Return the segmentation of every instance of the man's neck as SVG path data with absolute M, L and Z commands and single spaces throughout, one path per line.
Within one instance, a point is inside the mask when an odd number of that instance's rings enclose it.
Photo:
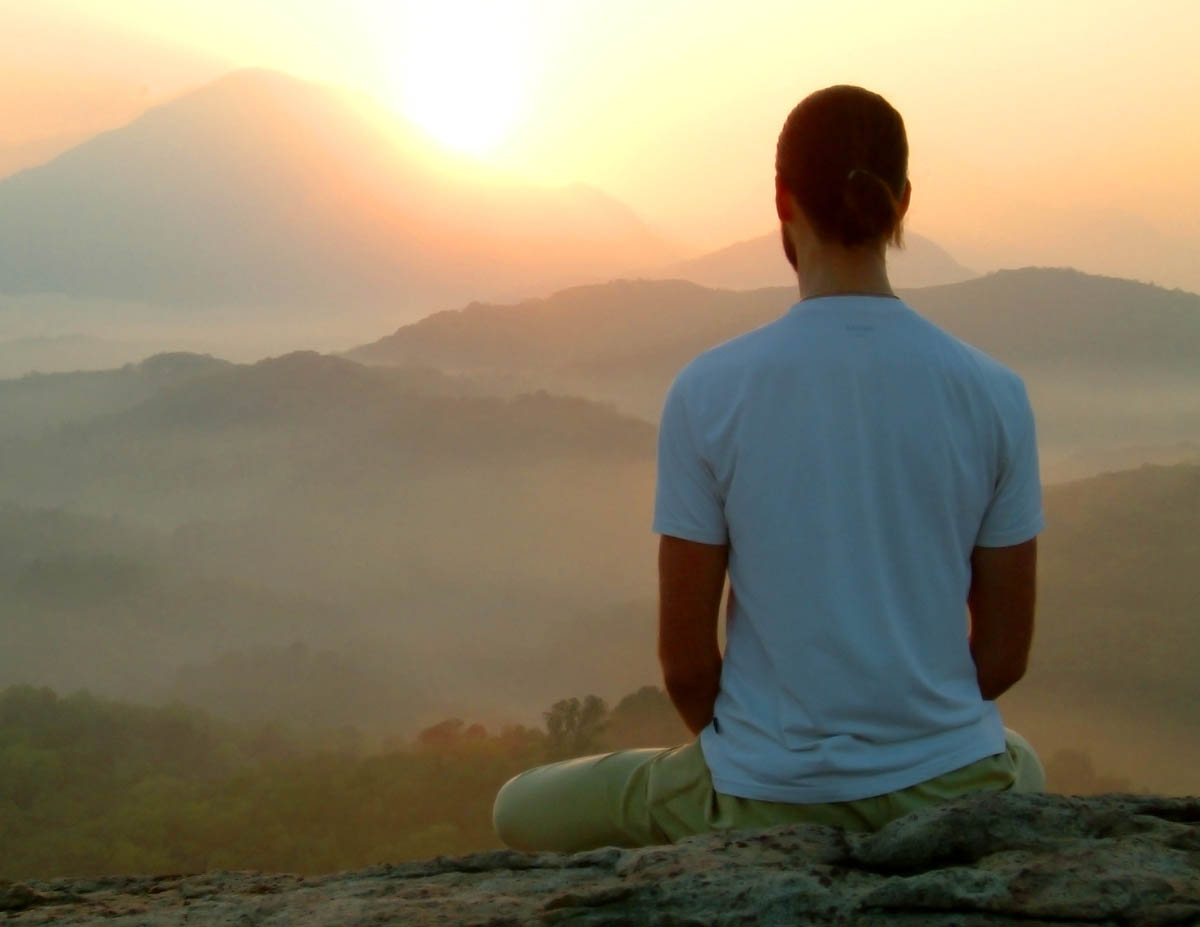
M 887 276 L 885 250 L 870 248 L 846 248 L 839 245 L 822 245 L 808 254 L 799 263 L 797 270 L 801 299 L 811 299 L 825 296 L 844 295 L 862 295 L 895 296 Z

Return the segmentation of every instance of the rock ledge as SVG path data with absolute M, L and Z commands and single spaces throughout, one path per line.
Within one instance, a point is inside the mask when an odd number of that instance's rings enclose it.
M 967 927 L 990 925 L 1182 925 L 1200 927 L 1200 799 L 1113 795 L 1087 798 L 1000 794 L 960 800 L 908 816 L 871 835 L 847 834 L 821 826 L 802 825 L 691 838 L 675 845 L 632 850 L 606 849 L 571 855 L 495 851 L 314 877 L 246 872 L 214 872 L 201 875 L 58 880 L 0 885 L 0 910 L 10 924 L 198 925 L 489 925 L 735 925 L 900 924 Z

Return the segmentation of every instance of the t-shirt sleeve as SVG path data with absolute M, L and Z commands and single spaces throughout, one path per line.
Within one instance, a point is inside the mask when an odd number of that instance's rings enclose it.
M 658 465 L 653 530 L 657 533 L 708 544 L 725 544 L 728 536 L 724 513 L 722 493 L 709 462 L 704 458 L 695 440 L 694 423 L 690 421 L 682 383 L 677 379 L 668 394 L 661 419 L 658 441 Z
M 1013 400 L 1004 411 L 998 475 L 993 495 L 977 536 L 976 546 L 991 547 L 1011 546 L 1030 540 L 1044 529 L 1044 521 L 1035 424 L 1033 414 L 1024 385 L 1019 382 Z

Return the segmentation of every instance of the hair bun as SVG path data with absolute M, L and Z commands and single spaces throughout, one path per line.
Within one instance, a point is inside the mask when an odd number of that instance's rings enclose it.
M 899 204 L 896 196 L 885 181 L 875 173 L 865 168 L 855 167 L 848 172 L 844 188 L 843 200 L 845 208 L 841 223 L 841 239 L 847 243 L 888 237 L 899 224 Z

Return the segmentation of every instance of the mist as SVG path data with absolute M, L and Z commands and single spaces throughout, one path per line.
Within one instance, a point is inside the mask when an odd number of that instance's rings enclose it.
M 0 656 L 0 686 L 24 683 L 158 705 L 177 699 L 236 722 L 287 720 L 312 731 L 350 725 L 373 737 L 407 736 L 450 716 L 490 724 L 533 723 L 555 699 L 595 693 L 611 701 L 657 679 L 654 651 L 655 606 L 654 539 L 647 527 L 654 483 L 654 426 L 602 402 L 541 392 L 494 396 L 485 383 L 427 368 L 373 367 L 310 352 L 241 365 L 209 357 L 173 353 L 113 371 L 28 377 L 0 383 L 6 429 L 0 440 L 0 483 L 8 500 L 0 511 L 0 581 L 6 586 L 8 645 Z M 1185 564 L 1194 553 L 1194 503 L 1200 484 L 1195 444 L 1180 443 L 1175 464 L 1048 487 L 1041 627 L 1035 672 L 1012 697 L 1014 727 L 1026 720 L 1047 744 L 1089 752 L 1106 771 L 1161 790 L 1194 789 L 1195 746 L 1180 736 L 1193 712 L 1189 665 L 1200 643 L 1189 625 L 1196 594 Z M 1134 440 L 1166 434 L 1155 425 L 1194 422 L 1195 396 L 1180 389 L 1175 407 L 1142 407 L 1159 393 L 1122 392 L 1111 413 L 1141 420 L 1142 430 L 1098 438 L 1093 421 L 1077 421 L 1078 434 L 1046 421 L 1075 467 L 1094 470 L 1122 454 L 1136 458 Z M 1151 621 L 1163 629 L 1165 648 L 1132 653 L 1121 642 Z M 1155 527 L 1131 543 L 1117 531 L 1113 515 L 1127 509 L 1131 530 L 1148 518 Z M 1120 746 L 1134 733 L 1158 744 L 1149 765 Z M 1093 383 L 1061 387 L 1068 400 L 1099 396 Z M 1123 567 L 1098 584 L 1094 564 L 1112 561 Z M 1061 397 L 1051 390 L 1034 401 L 1052 412 Z M 1109 673 L 1127 680 L 1114 700 Z
M 322 871 L 388 855 L 404 858 L 492 846 L 484 797 L 522 767 L 551 757 L 687 737 L 663 692 L 643 696 L 636 723 L 615 709 L 657 681 L 655 539 L 650 531 L 657 410 L 674 370 L 699 350 L 787 310 L 789 290 L 718 291 L 679 281 L 628 281 L 568 289 L 544 299 L 439 313 L 339 356 L 306 350 L 249 362 L 176 350 L 104 370 L 30 374 L 0 381 L 0 580 L 5 646 L 0 649 L 0 737 L 28 738 L 72 769 L 115 760 L 78 757 L 54 735 L 96 712 L 148 757 L 185 722 L 204 773 L 207 817 L 222 817 L 225 837 L 176 821 L 193 838 L 166 846 L 92 811 L 103 839 L 84 853 L 65 818 L 60 841 L 24 842 L 11 876 L 225 865 Z M 1015 365 L 1031 385 L 1047 482 L 1038 629 L 1030 675 L 1001 703 L 1006 721 L 1038 744 L 1056 790 L 1196 792 L 1196 630 L 1200 391 L 1188 359 L 1196 352 L 1200 297 L 1063 272 L 1031 271 L 911 291 L 911 303 Z M 362 775 L 374 762 L 425 790 L 428 817 L 389 829 L 364 823 L 333 852 L 312 834 L 304 803 L 273 807 L 291 830 L 265 845 L 248 837 L 254 816 L 232 817 L 225 785 L 249 776 L 269 795 L 283 776 L 328 783 L 351 818 L 360 794 L 320 777 Z M 68 794 L 105 795 L 93 780 L 18 779 L 11 786 L 19 809 Z M 180 788 L 201 788 L 186 774 L 144 760 L 121 801 L 131 815 L 173 815 L 170 804 L 148 808 L 135 777 L 175 775 Z M 1092 318 L 1089 339 L 1071 351 L 1072 307 L 1084 301 Z M 592 698 L 591 722 L 561 707 Z M 1036 336 L 1023 337 L 1013 319 L 1039 319 Z M 1148 325 L 1136 338 L 1125 325 L 1132 313 Z M 122 839 L 143 849 L 124 857 L 113 848 Z M 438 771 L 463 769 L 453 785 Z

